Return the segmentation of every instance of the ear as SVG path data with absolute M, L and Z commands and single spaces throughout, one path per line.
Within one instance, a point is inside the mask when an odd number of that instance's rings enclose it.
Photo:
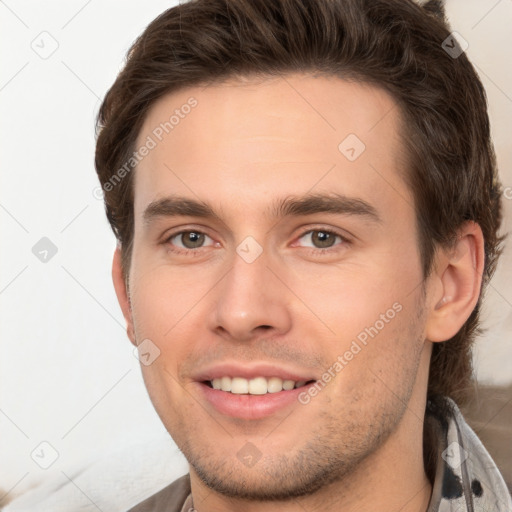
M 128 288 L 123 276 L 122 265 L 121 250 L 118 245 L 114 254 L 112 268 L 112 277 L 115 290 L 122 312 L 127 324 L 127 335 L 131 342 L 136 346 L 133 323 L 133 320 Z
M 473 221 L 469 221 L 459 230 L 456 244 L 448 249 L 439 249 L 437 254 L 435 268 L 429 279 L 431 283 L 431 299 L 429 303 L 429 315 L 426 326 L 426 338 L 433 342 L 440 342 L 448 340 L 456 334 L 469 317 L 478 302 L 481 288 L 484 263 L 484 240 L 480 226 Z

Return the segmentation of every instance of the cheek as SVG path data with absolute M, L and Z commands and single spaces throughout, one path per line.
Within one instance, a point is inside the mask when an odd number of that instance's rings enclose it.
M 175 328 L 200 301 L 208 289 L 208 285 L 203 278 L 192 272 L 182 269 L 175 271 L 164 265 L 157 265 L 147 268 L 142 272 L 134 271 L 133 276 L 133 292 L 132 302 L 136 335 L 147 337 L 153 336 L 159 339 L 167 339 L 172 333 Z
M 173 395 L 179 394 L 180 363 L 189 357 L 191 351 L 201 345 L 201 340 L 206 339 L 205 330 L 208 301 L 208 294 L 215 282 L 208 279 L 206 275 L 184 269 L 172 269 L 166 265 L 158 265 L 139 273 L 134 272 L 133 277 L 135 291 L 132 303 L 135 335 L 138 343 L 146 339 L 152 340 L 160 352 L 158 358 L 149 366 L 142 366 L 142 370 L 147 387 L 154 402 L 159 402 L 159 396 L 155 396 L 167 389 Z
M 155 408 L 167 428 L 171 430 L 176 429 L 190 406 L 187 400 L 181 400 L 183 393 L 179 378 L 180 362 L 186 358 L 190 349 L 190 340 L 194 339 L 194 330 L 190 322 L 194 308 L 203 294 L 197 286 L 191 286 L 188 279 L 182 280 L 172 278 L 172 273 L 160 266 L 144 272 L 133 274 L 134 296 L 132 301 L 135 335 L 138 343 L 150 341 L 157 347 L 158 355 L 149 365 L 141 364 L 142 373 L 148 393 Z
M 385 385 L 396 390 L 397 395 L 405 397 L 413 379 L 413 373 L 405 374 L 403 369 L 414 368 L 417 363 L 421 346 L 422 320 L 419 316 L 420 300 L 420 268 L 410 256 L 402 258 L 389 253 L 388 257 L 375 258 L 373 264 L 361 264 L 325 271 L 321 274 L 308 276 L 308 281 L 298 281 L 297 294 L 321 322 L 314 321 L 317 333 L 328 328 L 324 343 L 324 359 L 331 365 L 323 370 L 336 374 L 336 385 L 332 388 L 338 398 L 346 401 L 348 396 L 360 405 L 364 401 L 372 402 L 390 394 Z M 313 316 L 309 316 L 303 323 L 303 329 L 310 329 L 306 324 Z
M 347 264 L 336 267 L 320 267 L 290 276 L 291 287 L 304 305 L 331 331 L 336 340 L 350 341 L 361 332 L 377 323 L 377 329 L 382 330 L 383 321 L 386 325 L 394 320 L 398 313 L 398 309 L 404 308 L 411 299 L 411 292 L 418 276 L 415 268 L 408 269 L 391 258 L 387 260 L 381 258 L 372 263 Z M 315 318 L 309 314 L 307 318 Z
M 418 311 L 410 299 L 406 304 L 400 304 L 401 308 L 389 315 L 388 323 L 370 321 L 356 336 L 344 338 L 333 350 L 331 356 L 332 362 L 342 362 L 342 369 L 335 378 L 335 384 L 332 388 L 332 400 L 337 403 L 348 404 L 349 413 L 361 418 L 377 418 L 379 410 L 383 414 L 400 409 L 407 403 L 414 387 L 423 344 L 421 335 L 423 319 L 418 318 Z

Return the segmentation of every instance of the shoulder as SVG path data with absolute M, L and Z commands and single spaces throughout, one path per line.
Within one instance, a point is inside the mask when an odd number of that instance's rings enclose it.
M 128 512 L 180 512 L 184 503 L 191 491 L 189 474 L 186 474 L 173 482 L 169 485 L 129 510 Z

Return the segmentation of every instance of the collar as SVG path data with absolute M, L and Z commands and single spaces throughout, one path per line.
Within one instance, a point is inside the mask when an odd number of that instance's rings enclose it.
M 193 504 L 191 492 L 187 497 L 182 507 L 180 512 L 196 512 L 193 506 Z
M 491 511 L 496 512 L 512 512 L 512 501 L 506 485 L 496 465 L 483 445 L 474 432 L 465 421 L 455 402 L 448 397 L 438 397 L 427 401 L 425 420 L 425 429 L 430 428 L 435 442 L 436 467 L 431 500 L 426 512 L 448 512 L 452 511 L 469 512 Z

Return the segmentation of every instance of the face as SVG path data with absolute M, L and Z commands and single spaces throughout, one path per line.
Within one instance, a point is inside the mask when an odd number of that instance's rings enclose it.
M 424 293 L 412 195 L 401 177 L 404 166 L 397 108 L 389 94 L 368 85 L 323 77 L 290 74 L 286 79 L 233 81 L 204 88 L 190 88 L 164 97 L 153 106 L 139 135 L 137 147 L 151 147 L 136 168 L 134 179 L 134 242 L 129 278 L 134 339 L 149 354 L 141 368 L 152 402 L 166 427 L 191 464 L 191 472 L 220 494 L 248 499 L 279 499 L 306 494 L 357 470 L 403 428 L 410 409 L 426 391 L 427 365 L 425 337 Z

